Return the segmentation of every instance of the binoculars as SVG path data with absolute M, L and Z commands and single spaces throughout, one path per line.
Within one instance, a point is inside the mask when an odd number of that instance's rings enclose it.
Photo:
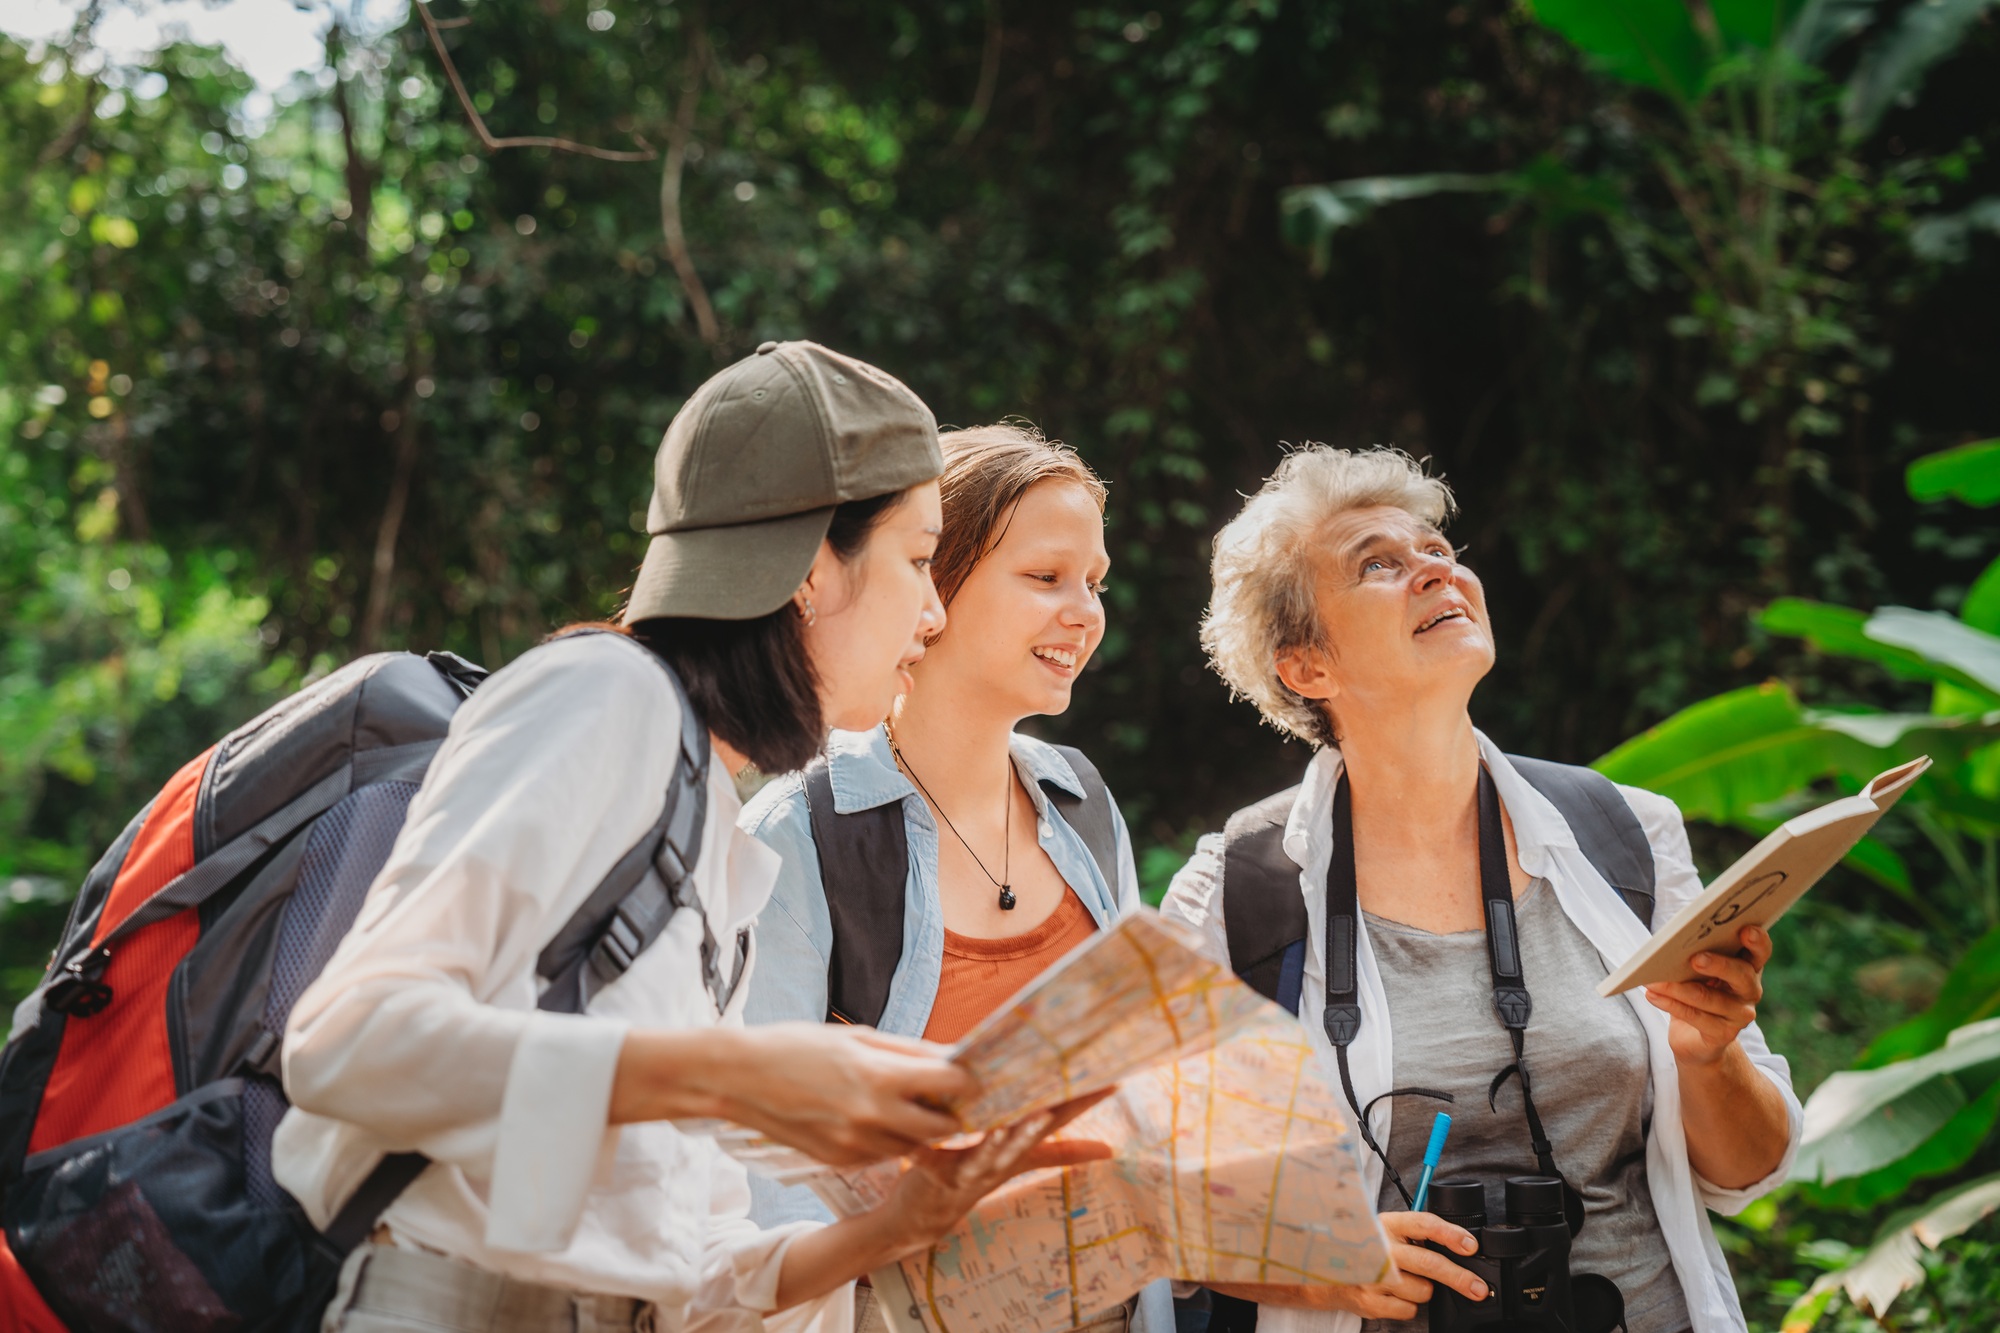
M 1505 1180 L 1505 1220 L 1488 1223 L 1484 1183 L 1463 1178 L 1432 1183 L 1428 1211 L 1473 1233 L 1479 1246 L 1470 1258 L 1434 1244 L 1430 1247 L 1484 1279 L 1489 1295 L 1477 1303 L 1439 1282 L 1429 1305 L 1429 1333 L 1606 1333 L 1623 1326 L 1623 1299 L 1614 1283 L 1598 1274 L 1570 1274 L 1572 1233 L 1564 1209 L 1564 1182 L 1554 1177 L 1518 1176 Z

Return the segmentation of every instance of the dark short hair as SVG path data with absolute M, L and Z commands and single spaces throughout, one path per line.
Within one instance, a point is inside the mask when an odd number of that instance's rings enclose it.
M 768 615 L 742 621 L 660 616 L 631 623 L 595 625 L 626 633 L 658 655 L 674 669 L 705 726 L 769 775 L 803 768 L 823 747 L 826 729 L 818 691 L 819 683 L 805 645 L 802 624 L 790 600 Z M 904 491 L 844 503 L 836 507 L 825 540 L 843 562 L 856 559 L 877 527 L 903 499 Z

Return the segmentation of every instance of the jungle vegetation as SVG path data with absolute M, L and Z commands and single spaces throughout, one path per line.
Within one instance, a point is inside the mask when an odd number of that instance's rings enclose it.
M 1306 757 L 1225 696 L 1195 643 L 1209 536 L 1293 441 L 1395 445 L 1434 462 L 1464 504 L 1452 532 L 1488 586 L 1501 664 L 1474 701 L 1478 723 L 1510 749 L 1604 767 L 1680 799 L 1711 873 L 1786 815 L 1921 750 L 1940 760 L 1925 788 L 1780 926 L 1764 1022 L 1804 1091 L 1839 1101 L 1798 1182 L 1723 1227 L 1754 1327 L 1985 1329 L 2000 1291 L 1996 1190 L 2000 1007 L 2000 664 L 2000 467 L 1979 443 L 2000 434 L 2000 22 L 1985 0 L 1193 0 L 1157 9 L 961 0 L 708 6 L 697 0 L 436 0 L 385 31 L 327 0 L 326 65 L 267 100 L 218 51 L 180 43 L 127 67 L 97 44 L 103 0 L 57 44 L 0 43 L 0 997 L 31 986 L 78 880 L 119 828 L 181 762 L 304 679 L 364 651 L 445 647 L 497 667 L 561 624 L 613 613 L 640 555 L 649 461 L 667 420 L 706 373 L 769 338 L 812 337 L 884 365 L 959 426 L 1019 415 L 1077 446 L 1111 483 L 1112 627 L 1071 712 L 1043 729 L 1089 747 L 1121 796 L 1154 889 L 1232 807 L 1292 781 Z

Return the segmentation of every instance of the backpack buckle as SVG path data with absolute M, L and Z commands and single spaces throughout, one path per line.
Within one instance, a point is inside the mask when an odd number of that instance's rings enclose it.
M 111 958 L 109 948 L 100 947 L 71 962 L 64 969 L 66 975 L 50 984 L 44 991 L 43 1004 L 70 1017 L 83 1018 L 93 1017 L 107 1009 L 115 995 L 112 988 L 100 979 Z

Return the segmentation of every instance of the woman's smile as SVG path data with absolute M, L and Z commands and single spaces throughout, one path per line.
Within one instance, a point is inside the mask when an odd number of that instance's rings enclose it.
M 1030 653 L 1044 666 L 1066 680 L 1072 679 L 1075 674 L 1080 649 L 1051 645 L 1032 648 Z

